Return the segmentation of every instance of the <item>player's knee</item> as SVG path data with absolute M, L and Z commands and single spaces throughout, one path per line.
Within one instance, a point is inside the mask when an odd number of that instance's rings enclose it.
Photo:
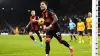
M 29 32 L 29 36 L 32 36 L 33 34 L 33 32 Z
M 59 40 L 60 45 L 62 42 L 62 40 Z
M 60 42 L 58 43 L 62 43 L 62 39 L 60 37 L 58 41 Z
M 51 38 L 50 40 L 50 38 L 46 38 L 46 42 L 49 43 L 50 43 Z

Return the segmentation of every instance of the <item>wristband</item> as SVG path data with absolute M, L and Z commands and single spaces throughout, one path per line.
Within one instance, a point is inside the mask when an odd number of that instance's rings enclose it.
M 52 27 L 52 25 L 49 26 Z

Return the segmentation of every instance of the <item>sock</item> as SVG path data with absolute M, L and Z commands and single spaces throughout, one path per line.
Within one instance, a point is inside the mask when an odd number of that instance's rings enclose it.
M 79 42 L 81 42 L 81 37 L 79 35 Z
M 84 44 L 84 39 L 82 35 L 81 40 Z
M 49 54 L 50 50 L 50 43 L 48 42 L 46 42 L 46 50 L 45 48 L 46 54 Z
M 71 39 L 72 41 L 72 35 L 70 35 Z
M 62 40 L 61 43 L 65 46 L 69 48 L 70 48 L 70 45 L 64 40 Z
M 75 39 L 76 41 L 77 39 L 75 35 L 73 35 Z
M 84 40 L 83 35 L 81 39 Z
M 92 44 L 92 39 L 90 35 L 90 44 Z
M 38 35 L 40 42 L 42 42 L 42 38 L 38 33 Z
M 30 36 L 30 38 L 34 41 L 35 40 L 33 36 Z
M 91 44 L 92 41 L 91 36 L 88 36 L 89 43 Z

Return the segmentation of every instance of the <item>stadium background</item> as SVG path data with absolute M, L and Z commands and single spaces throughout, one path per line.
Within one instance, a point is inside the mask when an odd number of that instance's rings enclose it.
M 0 0 L 0 33 L 2 33 L 6 32 L 11 33 L 11 30 L 6 25 L 4 22 L 8 22 L 14 29 L 17 25 L 19 28 L 20 33 L 21 31 L 26 24 L 28 23 L 29 19 L 30 13 L 29 11 L 34 9 L 35 11 L 36 9 L 36 15 L 39 16 L 40 16 L 41 10 L 40 12 L 39 4 L 41 0 L 29 0 L 31 1 L 23 0 L 6 0 L 8 1 L 4 0 Z M 71 18 L 72 18 L 75 23 L 77 23 L 77 19 L 80 18 L 83 20 L 81 21 L 85 21 L 86 16 L 87 18 L 87 13 L 90 12 L 91 12 L 92 6 L 92 1 L 90 0 L 47 0 L 49 8 L 53 9 L 57 15 L 59 19 L 59 24 L 61 27 L 61 32 L 64 33 L 68 33 L 68 28 L 67 30 L 68 23 L 68 19 Z
M 19 28 L 20 33 L 21 33 L 24 27 L 25 27 L 29 20 L 30 13 L 29 11 L 33 9 L 36 10 L 36 15 L 40 17 L 40 13 L 41 13 L 39 4 L 41 0 L 0 0 L 0 33 L 7 33 L 11 34 L 12 32 L 11 30 L 6 23 L 8 23 L 12 26 L 11 27 L 15 29 L 16 26 L 20 27 Z M 75 23 L 77 23 L 77 19 L 80 18 L 83 20 L 81 21 L 85 21 L 86 16 L 87 18 L 87 13 L 90 12 L 91 12 L 92 6 L 92 0 L 46 0 L 49 4 L 49 8 L 53 9 L 57 15 L 59 19 L 59 22 L 58 20 L 61 30 L 62 33 L 68 33 L 68 27 L 67 29 L 68 23 L 68 19 L 71 18 L 72 18 Z M 0 56 L 44 56 L 45 54 L 44 50 L 45 50 L 44 48 L 40 50 L 40 49 L 39 43 L 38 42 L 36 47 L 33 46 L 33 42 L 29 37 L 28 35 L 17 35 L 19 36 L 14 35 L 10 35 L 4 36 L 6 35 L 0 35 Z M 68 40 L 70 40 L 69 36 L 62 36 L 63 38 L 64 39 L 74 47 L 75 52 L 75 56 L 91 56 L 92 51 L 90 47 L 87 45 L 89 44 L 87 36 L 84 36 L 85 43 L 79 44 L 76 42 L 75 41 L 71 42 Z M 51 51 L 50 56 L 67 56 L 65 55 L 69 56 L 69 52 L 67 48 L 67 51 L 66 48 L 62 46 L 54 39 L 53 38 L 51 44 L 52 48 L 51 46 Z M 37 40 L 39 41 L 36 35 L 34 35 Z M 100 22 L 100 17 L 98 21 Z M 100 44 L 97 45 L 100 47 Z M 99 52 L 100 54 L 100 50 L 98 50 Z M 100 38 L 97 39 L 100 40 Z M 100 23 L 98 24 L 100 25 Z M 100 28 L 100 26 L 98 27 Z M 77 35 L 76 37 L 78 37 Z M 99 4 L 100 6 L 100 3 Z M 100 10 L 100 7 L 99 8 Z M 85 31 L 86 33 L 86 30 Z M 55 46 L 56 45 L 58 46 Z

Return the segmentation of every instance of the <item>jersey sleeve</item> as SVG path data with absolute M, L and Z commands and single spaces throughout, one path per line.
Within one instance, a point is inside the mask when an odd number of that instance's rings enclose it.
M 32 20 L 32 16 L 30 16 L 30 22 Z
M 53 19 L 56 15 L 53 10 L 49 9 L 49 14 L 50 14 Z

